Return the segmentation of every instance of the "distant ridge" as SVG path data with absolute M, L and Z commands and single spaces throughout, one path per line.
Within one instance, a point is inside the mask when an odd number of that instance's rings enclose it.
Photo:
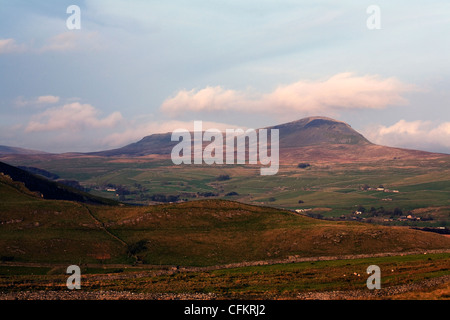
M 151 154 L 170 155 L 172 148 L 178 143 L 171 141 L 171 133 L 163 133 L 161 134 L 153 134 L 145 137 L 139 141 L 125 146 L 117 149 L 95 152 L 88 153 L 89 155 L 106 156 L 130 156 L 134 157 L 139 156 L 143 156 Z
M 0 145 L 0 153 L 1 155 L 16 154 L 30 155 L 41 154 L 48 154 L 47 152 L 35 150 L 20 148 L 16 147 L 6 146 Z

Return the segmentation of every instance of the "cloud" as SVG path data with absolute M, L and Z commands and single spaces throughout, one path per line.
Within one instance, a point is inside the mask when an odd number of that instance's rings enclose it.
M 104 118 L 99 118 L 100 112 L 92 106 L 88 104 L 81 104 L 76 102 L 57 107 L 48 109 L 43 112 L 32 117 L 32 119 L 28 124 L 25 130 L 27 133 L 34 132 L 54 131 L 61 130 L 79 131 L 88 128 L 109 128 L 113 127 L 123 120 L 123 118 L 120 112 L 114 112 Z
M 17 53 L 21 53 L 25 51 L 26 50 L 26 46 L 22 44 L 17 44 L 15 40 L 11 38 L 7 39 L 0 39 L 0 54 Z
M 253 103 L 245 93 L 232 90 L 227 90 L 219 86 L 214 87 L 209 87 L 199 90 L 180 90 L 175 96 L 164 101 L 161 107 L 161 110 L 170 114 L 175 115 L 181 112 L 219 111 L 235 109 L 243 102 L 247 103 L 249 105 Z
M 46 96 L 39 96 L 36 100 L 37 103 L 42 104 L 51 104 L 59 102 L 60 98 L 56 96 L 48 95 Z
M 188 113 L 209 112 L 223 112 L 227 111 L 253 113 L 257 112 L 280 115 L 290 112 L 302 112 L 306 114 L 328 113 L 348 109 L 382 109 L 392 105 L 404 105 L 409 102 L 403 97 L 404 93 L 418 90 L 414 86 L 405 84 L 394 78 L 382 78 L 376 75 L 357 76 L 351 73 L 341 73 L 320 81 L 300 81 L 286 85 L 281 85 L 270 93 L 255 92 L 250 90 L 242 91 L 226 89 L 220 86 L 208 87 L 198 90 L 182 90 L 164 101 L 160 107 L 161 111 L 173 117 Z
M 8 39 L 0 39 L 0 54 L 21 53 L 35 53 L 58 52 L 64 52 L 76 50 L 85 50 L 86 48 L 93 49 L 97 49 L 100 47 L 99 34 L 96 32 L 85 32 L 81 33 L 73 31 L 67 31 L 48 38 L 42 46 L 35 46 L 22 44 L 18 44 L 15 39 L 10 38 Z
M 40 96 L 35 98 L 29 99 L 27 99 L 21 96 L 16 99 L 15 98 L 14 104 L 18 107 L 23 107 L 31 105 L 37 106 L 41 106 L 45 105 L 58 103 L 60 100 L 59 96 L 47 95 L 45 96 Z
M 371 128 L 365 129 L 363 133 L 369 140 L 377 144 L 391 146 L 425 150 L 430 151 L 450 153 L 450 122 L 445 122 L 438 124 L 436 122 L 419 120 L 413 121 L 407 121 L 402 119 L 390 126 L 379 125 Z
M 92 32 L 86 33 L 87 32 L 80 33 L 73 31 L 69 31 L 54 36 L 48 39 L 46 44 L 41 47 L 38 51 L 41 52 L 61 52 L 77 50 L 83 48 L 90 48 L 97 47 L 98 42 L 98 35 L 96 32 Z

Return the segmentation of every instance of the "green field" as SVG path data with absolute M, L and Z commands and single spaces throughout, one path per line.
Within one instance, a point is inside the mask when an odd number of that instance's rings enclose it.
M 294 165 L 280 167 L 278 174 L 271 176 L 260 176 L 259 167 L 246 165 L 236 166 L 201 166 L 191 165 L 173 166 L 169 160 L 127 160 L 89 157 L 83 158 L 53 159 L 44 161 L 25 159 L 13 164 L 39 167 L 55 173 L 64 179 L 76 179 L 94 195 L 131 203 L 154 204 L 150 196 L 159 194 L 177 196 L 181 200 L 195 200 L 205 198 L 205 194 L 217 198 L 230 199 L 250 204 L 265 205 L 292 210 L 299 209 L 315 209 L 311 212 L 329 218 L 355 219 L 353 214 L 358 207 L 363 207 L 368 211 L 373 208 L 383 212 L 377 215 L 366 213 L 355 218 L 381 224 L 445 227 L 450 225 L 450 160 L 398 160 L 380 161 L 376 163 L 343 163 L 333 164 L 321 162 L 310 162 L 311 166 L 305 169 L 301 169 Z M 399 220 L 400 216 L 393 216 L 394 208 L 399 208 L 405 217 L 410 214 L 422 220 Z M 106 185 L 121 186 L 127 191 L 124 195 L 106 191 Z M 382 185 L 391 192 L 362 190 L 363 185 L 375 188 Z M 427 208 L 440 208 L 435 210 L 431 209 L 422 214 L 413 210 Z M 221 175 L 228 175 L 231 179 L 223 181 L 216 180 Z

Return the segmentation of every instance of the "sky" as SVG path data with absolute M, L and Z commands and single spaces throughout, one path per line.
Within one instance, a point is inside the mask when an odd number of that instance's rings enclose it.
M 373 142 L 390 146 L 450 153 L 450 4 L 448 0 L 371 1 L 291 0 L 215 0 L 163 1 L 147 0 L 23 1 L 0 0 L 0 144 L 51 152 L 84 152 L 111 149 L 135 142 L 152 133 L 169 132 L 179 128 L 193 129 L 193 121 L 203 120 L 203 128 L 258 128 L 275 125 L 311 116 L 325 116 L 346 122 Z M 79 13 L 68 9 L 72 5 L 79 7 Z

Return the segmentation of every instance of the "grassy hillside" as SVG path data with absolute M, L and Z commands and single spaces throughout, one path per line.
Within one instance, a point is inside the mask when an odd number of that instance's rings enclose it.
M 110 261 L 116 261 L 125 262 L 124 257 L 125 249 L 120 243 L 105 232 L 100 223 L 91 216 L 88 210 L 83 204 L 69 201 L 43 199 L 26 189 L 22 183 L 14 182 L 8 177 L 0 174 L 0 256 L 3 261 L 21 261 L 45 263 L 66 262 L 79 263 L 80 261 L 87 262 L 98 262 L 105 252 L 110 256 Z
M 248 261 L 287 258 L 291 256 L 312 256 L 388 252 L 400 252 L 418 249 L 429 249 L 450 248 L 450 239 L 440 235 L 402 228 L 383 227 L 351 222 L 337 222 L 318 220 L 274 208 L 253 206 L 230 201 L 216 200 L 195 201 L 184 203 L 142 207 L 129 207 L 88 205 L 67 201 L 42 199 L 34 196 L 23 187 L 4 176 L 0 176 L 0 256 L 5 260 L 20 262 L 59 263 L 133 263 L 136 258 L 146 264 L 165 265 L 190 265 L 203 266 Z
M 246 205 L 237 202 L 218 200 L 203 200 L 177 204 L 173 204 L 139 208 L 119 208 L 110 210 L 100 207 L 92 208 L 96 216 L 107 224 L 110 230 L 128 243 L 145 242 L 145 247 L 137 254 L 145 263 L 156 264 L 207 265 L 246 261 L 286 258 L 293 256 L 322 256 L 384 252 L 399 252 L 417 249 L 450 248 L 450 239 L 438 235 L 397 227 L 383 227 L 360 223 L 327 221 L 301 216 L 291 212 L 272 208 Z

